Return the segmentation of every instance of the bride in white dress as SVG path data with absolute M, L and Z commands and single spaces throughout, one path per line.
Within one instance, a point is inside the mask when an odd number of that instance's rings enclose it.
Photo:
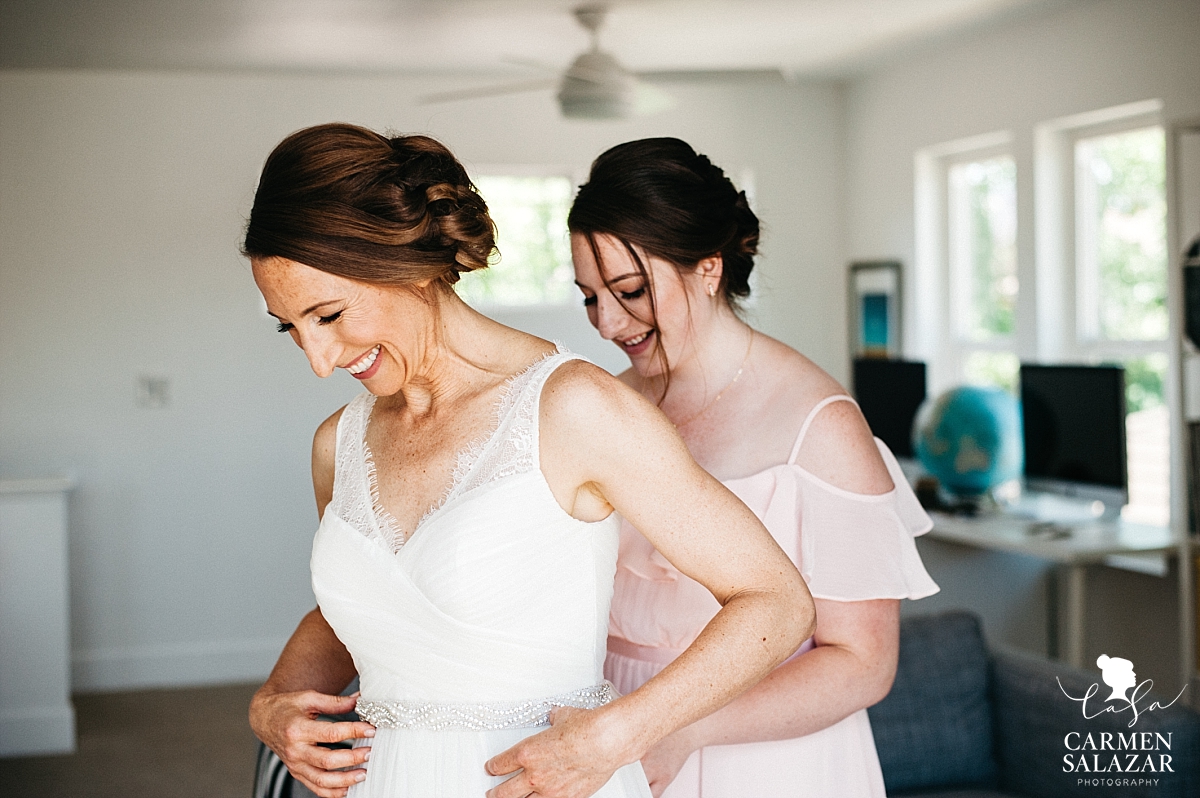
M 796 569 L 749 510 L 693 462 L 671 424 L 647 401 L 589 363 L 533 337 L 501 326 L 465 306 L 450 287 L 464 271 L 484 267 L 494 250 L 492 223 L 461 165 L 438 142 L 419 136 L 387 138 L 350 125 L 325 125 L 292 134 L 267 159 L 243 245 L 270 313 L 301 348 L 319 377 L 344 367 L 368 390 L 322 424 L 314 439 L 313 478 L 321 521 L 312 550 L 312 579 L 319 607 L 304 620 L 250 709 L 252 725 L 304 784 L 321 796 L 392 798 L 650 796 L 638 759 L 658 740 L 725 704 L 789 656 L 813 630 L 813 602 Z M 634 524 L 676 567 L 710 589 L 723 607 L 688 651 L 630 696 L 617 697 L 602 675 L 617 548 L 618 512 Z M 318 694 L 339 692 L 357 671 L 362 695 L 342 703 Z M 316 715 L 348 710 L 354 703 L 364 723 L 324 723 Z M 326 750 L 317 743 L 355 739 L 353 750 Z M 303 663 L 322 662 L 319 675 Z

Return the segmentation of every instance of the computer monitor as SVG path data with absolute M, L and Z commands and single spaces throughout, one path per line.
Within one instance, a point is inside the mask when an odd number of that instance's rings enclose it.
M 860 358 L 853 361 L 853 390 L 862 412 L 875 436 L 882 440 L 897 457 L 914 458 L 912 435 L 913 420 L 918 409 L 926 397 L 926 368 L 923 362 L 892 360 L 877 358 Z
M 1025 457 L 1025 481 L 1027 490 L 1060 494 L 1086 500 L 1103 502 L 1110 514 L 1128 502 L 1127 481 L 1124 368 L 1117 366 L 1049 365 L 1021 364 L 1020 377 Z

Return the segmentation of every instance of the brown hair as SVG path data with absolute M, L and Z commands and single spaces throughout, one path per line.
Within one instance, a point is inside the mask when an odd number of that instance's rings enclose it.
M 484 203 L 461 164 L 446 147 L 429 137 L 416 135 L 388 138 L 367 129 L 340 122 L 305 128 L 285 138 L 267 158 L 259 183 L 241 251 L 250 258 L 281 257 L 350 279 L 387 285 L 405 285 L 436 279 L 447 285 L 455 284 L 461 273 L 486 267 L 495 249 L 495 228 Z
M 650 298 L 651 318 L 642 320 L 657 328 L 656 304 L 646 267 L 638 250 L 672 263 L 680 271 L 693 271 L 701 260 L 720 254 L 723 264 L 719 290 L 735 311 L 740 300 L 750 295 L 749 279 L 758 249 L 761 225 L 750 207 L 744 191 L 739 191 L 720 168 L 679 138 L 651 138 L 624 143 L 605 151 L 593 163 L 587 183 L 580 188 L 568 217 L 568 228 L 587 237 L 595 261 L 601 265 L 596 235 L 611 235 L 623 244 L 643 278 Z M 663 395 L 669 385 L 670 370 L 659 338 L 655 346 L 666 376 Z

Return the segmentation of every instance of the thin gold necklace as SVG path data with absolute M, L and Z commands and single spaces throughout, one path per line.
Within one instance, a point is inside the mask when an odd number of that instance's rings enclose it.
M 739 368 L 734 376 L 728 384 L 721 389 L 711 401 L 706 404 L 696 413 L 685 420 L 674 424 L 677 429 L 684 427 L 697 419 L 719 402 L 723 395 L 737 383 L 745 368 L 748 362 L 755 336 L 755 332 L 751 327 L 751 333 L 746 352 Z

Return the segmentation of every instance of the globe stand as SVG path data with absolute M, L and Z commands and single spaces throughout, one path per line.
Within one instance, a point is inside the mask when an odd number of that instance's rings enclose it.
M 959 516 L 974 517 L 985 515 L 992 515 L 999 512 L 1000 506 L 990 491 L 981 494 L 965 495 L 951 495 L 951 500 L 947 506 L 946 512 Z
M 991 490 L 978 494 L 957 494 L 945 489 L 934 476 L 924 475 L 917 480 L 915 490 L 918 500 L 926 510 L 940 512 L 958 516 L 971 517 L 994 514 L 1000 511 L 1000 506 Z

